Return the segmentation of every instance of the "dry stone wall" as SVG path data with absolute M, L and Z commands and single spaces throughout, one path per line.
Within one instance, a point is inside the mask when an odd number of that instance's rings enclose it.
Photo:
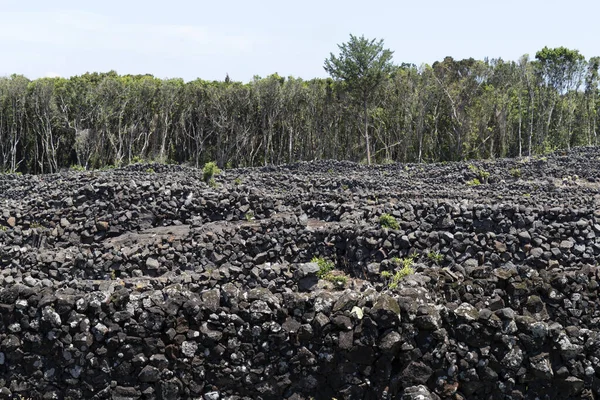
M 600 246 L 600 150 L 583 148 L 544 158 L 487 162 L 365 167 L 351 163 L 327 161 L 257 169 L 231 169 L 216 177 L 217 187 L 204 184 L 201 171 L 181 166 L 133 165 L 115 170 L 34 176 L 0 175 L 0 398 L 65 399 L 332 399 L 593 399 L 600 395 L 600 315 L 598 293 Z M 337 281 L 321 279 L 314 256 L 334 262 Z M 407 258 L 414 258 L 414 272 L 392 284 L 393 278 Z M 381 228 L 378 218 L 385 213 L 397 219 L 398 229 Z M 466 184 L 487 171 L 487 182 L 476 187 Z

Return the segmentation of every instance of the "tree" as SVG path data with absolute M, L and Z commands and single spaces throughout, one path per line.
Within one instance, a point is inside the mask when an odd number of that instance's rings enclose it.
M 537 67 L 539 76 L 543 84 L 545 101 L 543 105 L 546 110 L 546 119 L 545 130 L 540 138 L 543 142 L 547 139 L 550 134 L 550 130 L 553 114 L 558 101 L 562 98 L 566 104 L 563 106 L 567 111 L 567 118 L 563 118 L 561 114 L 556 135 L 549 139 L 553 140 L 555 145 L 567 145 L 564 147 L 570 147 L 570 139 L 571 135 L 570 128 L 574 111 L 573 98 L 581 85 L 585 74 L 586 64 L 585 57 L 576 50 L 572 50 L 562 47 L 551 49 L 545 47 L 536 53 Z M 562 120 L 567 120 L 566 129 L 561 126 Z M 561 138 L 561 136 L 567 136 L 567 138 Z
M 369 103 L 375 91 L 383 81 L 393 70 L 392 58 L 393 52 L 383 47 L 383 40 L 367 39 L 363 36 L 359 37 L 350 34 L 350 42 L 338 45 L 340 52 L 339 57 L 331 53 L 329 58 L 325 60 L 324 68 L 333 78 L 346 84 L 354 100 L 362 105 L 364 114 L 364 133 L 368 164 L 371 165 L 371 158 L 368 128 L 368 111 Z

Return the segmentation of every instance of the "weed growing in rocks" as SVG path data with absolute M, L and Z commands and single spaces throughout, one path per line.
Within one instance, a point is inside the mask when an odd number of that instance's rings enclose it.
M 152 168 L 148 168 L 144 171 L 147 173 L 155 173 L 155 170 Z
M 203 170 L 203 179 L 206 183 L 210 184 L 210 180 L 214 180 L 214 176 L 215 176 L 221 173 L 221 171 L 217 165 L 216 162 L 208 162 L 204 165 Z
M 522 174 L 520 169 L 518 168 L 511 168 L 509 172 L 512 177 L 516 178 L 520 178 Z
M 324 279 L 326 275 L 333 271 L 334 267 L 335 267 L 333 262 L 327 260 L 322 257 L 313 257 L 312 261 L 310 262 L 317 263 L 319 267 L 319 271 L 317 272 L 317 276 L 322 279 Z
M 402 259 L 397 257 L 392 258 L 392 262 L 400 268 L 393 274 L 389 271 L 384 271 L 380 273 L 381 277 L 387 280 L 389 280 L 388 285 L 389 289 L 394 289 L 398 287 L 399 283 L 406 277 L 415 273 L 413 266 L 416 255 L 417 254 L 413 254 L 409 256 Z
M 439 251 L 430 251 L 427 255 L 429 259 L 435 263 L 437 265 L 438 265 L 443 261 L 444 257 Z
M 475 181 L 479 182 L 479 184 L 488 182 L 490 175 L 490 173 L 484 169 L 483 168 L 479 168 L 473 165 L 474 164 L 469 164 L 468 167 L 469 171 L 470 170 L 478 176 L 471 181 Z
M 251 211 L 249 211 L 245 213 L 245 217 L 246 221 L 250 222 L 251 221 L 255 219 L 254 213 Z
M 474 179 L 468 181 L 465 183 L 469 186 L 478 186 L 482 184 L 478 178 L 474 178 Z
M 233 181 L 234 185 L 241 185 L 242 183 L 241 177 L 240 179 L 239 177 L 237 178 Z
M 316 274 L 318 278 L 325 280 L 332 283 L 337 287 L 344 287 L 347 281 L 347 277 L 340 271 L 335 271 L 335 267 L 334 263 L 321 257 L 313 257 L 311 262 L 315 263 L 319 266 L 319 270 Z
M 399 225 L 395 217 L 389 214 L 385 213 L 380 216 L 379 221 L 381 227 L 385 228 L 396 229 L 394 230 L 399 229 Z

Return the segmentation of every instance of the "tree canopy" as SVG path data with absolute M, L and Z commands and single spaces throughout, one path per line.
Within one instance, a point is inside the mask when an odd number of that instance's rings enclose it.
M 63 78 L 44 78 L 31 80 L 21 75 L 0 77 L 0 172 L 51 173 L 75 165 L 90 169 L 137 162 L 142 160 L 200 165 L 215 160 L 220 167 L 255 166 L 319 159 L 342 159 L 363 162 L 426 162 L 531 155 L 574 146 L 598 144 L 599 79 L 600 57 L 587 59 L 576 50 L 543 48 L 532 61 L 526 54 L 517 61 L 497 59 L 478 60 L 471 58 L 458 60 L 448 57 L 431 65 L 391 64 L 391 53 L 380 40 L 351 36 L 349 42 L 339 46 L 340 53 L 325 60 L 325 69 L 330 68 L 331 78 L 306 80 L 275 74 L 246 83 L 233 81 L 225 75 L 224 81 L 160 79 L 150 75 L 120 75 L 114 71 Z
M 363 36 L 359 37 L 350 34 L 350 40 L 338 46 L 341 53 L 336 57 L 333 53 L 325 60 L 324 69 L 335 79 L 341 81 L 346 85 L 353 98 L 363 107 L 364 117 L 364 130 L 363 134 L 365 138 L 367 161 L 370 166 L 371 158 L 368 124 L 368 110 L 369 102 L 382 82 L 389 77 L 394 68 L 392 61 L 393 52 L 388 49 L 384 49 L 383 40 L 367 39 Z

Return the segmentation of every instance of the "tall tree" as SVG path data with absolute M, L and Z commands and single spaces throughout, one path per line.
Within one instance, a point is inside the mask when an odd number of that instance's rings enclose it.
M 371 157 L 368 128 L 369 117 L 368 112 L 369 103 L 375 91 L 383 81 L 393 70 L 392 58 L 393 52 L 383 47 L 383 40 L 367 39 L 363 36 L 359 37 L 351 35 L 349 42 L 339 45 L 340 54 L 336 57 L 332 52 L 329 58 L 325 60 L 324 68 L 334 79 L 343 81 L 348 87 L 353 98 L 362 105 L 364 114 L 364 135 L 366 147 L 367 159 L 368 164 L 371 165 Z

